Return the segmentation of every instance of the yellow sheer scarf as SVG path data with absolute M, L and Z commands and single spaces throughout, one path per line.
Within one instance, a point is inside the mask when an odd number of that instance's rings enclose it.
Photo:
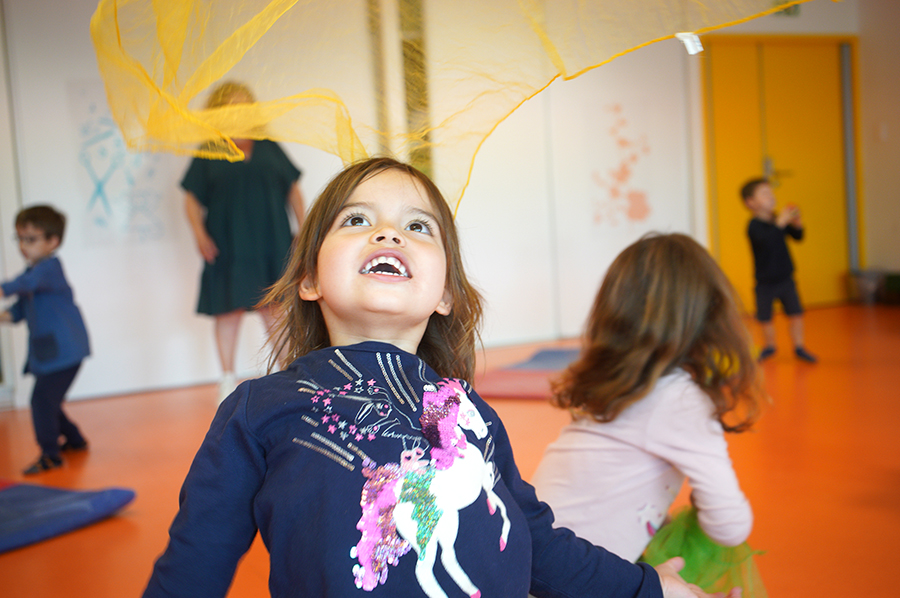
M 101 0 L 91 22 L 91 32 L 110 107 L 129 148 L 237 160 L 244 157 L 231 139 L 262 137 L 308 145 L 338 156 L 346 163 L 376 154 L 394 154 L 430 172 L 432 163 L 440 166 L 440 181 L 449 200 L 459 203 L 479 147 L 503 119 L 558 78 L 572 78 L 636 48 L 683 33 L 699 33 L 791 7 L 804 1 L 742 0 L 452 0 Z M 257 101 L 206 108 L 204 99 L 223 80 L 239 81 L 252 89 Z

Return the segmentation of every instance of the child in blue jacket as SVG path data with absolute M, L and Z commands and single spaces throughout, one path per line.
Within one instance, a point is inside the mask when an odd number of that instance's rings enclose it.
M 36 377 L 31 399 L 32 415 L 36 438 L 41 450 L 39 460 L 23 471 L 26 476 L 61 467 L 61 451 L 87 449 L 87 443 L 77 426 L 63 413 L 62 404 L 83 360 L 90 353 L 87 331 L 81 314 L 73 299 L 73 292 L 66 279 L 60 261 L 54 254 L 61 243 L 65 227 L 65 216 L 50 206 L 34 206 L 20 211 L 14 223 L 20 250 L 28 265 L 25 271 L 15 278 L 0 284 L 0 297 L 16 295 L 18 299 L 9 310 L 0 314 L 0 321 L 17 322 L 26 319 L 29 330 L 28 354 L 24 371 Z

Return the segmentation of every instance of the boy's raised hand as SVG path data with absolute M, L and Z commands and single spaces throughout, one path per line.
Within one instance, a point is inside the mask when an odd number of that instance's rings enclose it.
M 664 598 L 740 598 L 742 594 L 742 589 L 738 587 L 733 588 L 726 594 L 720 593 L 708 594 L 699 587 L 693 584 L 689 584 L 682 579 L 678 573 L 684 566 L 684 560 L 680 557 L 674 557 L 654 568 L 660 577 Z
M 776 224 L 779 228 L 783 228 L 789 224 L 793 225 L 796 227 L 802 227 L 801 214 L 800 209 L 795 205 L 788 205 L 784 210 L 777 215 L 776 220 Z

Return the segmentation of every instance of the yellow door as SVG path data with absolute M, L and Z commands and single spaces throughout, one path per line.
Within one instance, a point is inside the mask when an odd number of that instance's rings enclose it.
M 796 266 L 795 277 L 805 306 L 836 304 L 846 300 L 846 277 L 849 269 L 839 39 L 712 37 L 705 40 L 705 94 L 709 150 L 711 250 L 735 286 L 747 310 L 754 312 L 752 256 L 745 230 L 751 216 L 738 194 L 742 183 L 753 177 L 768 176 L 772 181 L 780 208 L 793 203 L 801 208 L 806 235 L 801 243 L 788 242 Z

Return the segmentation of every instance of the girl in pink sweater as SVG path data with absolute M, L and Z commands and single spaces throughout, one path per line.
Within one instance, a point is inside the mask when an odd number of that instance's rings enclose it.
M 580 358 L 554 383 L 555 405 L 571 410 L 574 420 L 548 448 L 533 480 L 540 499 L 552 506 L 557 526 L 570 528 L 580 536 L 634 562 L 642 557 L 652 564 L 676 555 L 685 557 L 684 579 L 712 592 L 741 585 L 745 596 L 766 596 L 745 541 L 752 528 L 752 511 L 733 470 L 723 432 L 746 431 L 756 419 L 760 399 L 764 397 L 746 328 L 742 322 L 732 286 L 706 250 L 685 234 L 649 235 L 624 250 L 611 265 L 593 305 Z M 668 512 L 686 477 L 691 486 L 691 507 L 669 519 Z

